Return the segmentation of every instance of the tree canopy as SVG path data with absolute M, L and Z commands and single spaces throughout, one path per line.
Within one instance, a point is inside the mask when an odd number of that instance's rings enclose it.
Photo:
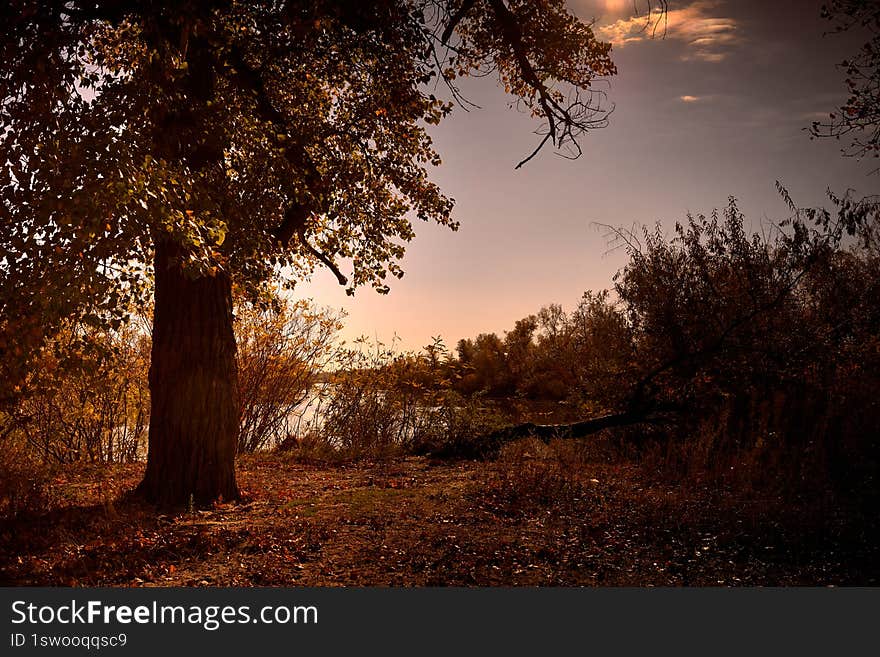
M 251 290 L 280 276 L 294 282 L 322 262 L 351 290 L 364 283 L 386 292 L 386 279 L 403 275 L 398 262 L 413 233 L 411 217 L 455 227 L 451 201 L 428 179 L 428 168 L 441 162 L 425 129 L 448 115 L 453 105 L 432 92 L 442 79 L 454 90 L 455 77 L 491 69 L 528 112 L 543 120 L 547 139 L 563 149 L 603 117 L 588 89 L 593 78 L 615 73 L 607 45 L 596 40 L 590 28 L 567 12 L 561 0 L 472 1 L 384 0 L 377 2 L 154 2 L 14 0 L 6 5 L 0 83 L 2 224 L 0 242 L 4 351 L 21 344 L 21 321 L 32 316 L 35 341 L 49 318 L 77 313 L 89 323 L 119 322 L 125 299 L 139 299 L 149 284 L 151 253 L 157 233 L 169 234 L 181 246 L 193 277 L 225 270 Z
M 151 380 L 152 408 L 148 478 L 164 481 L 153 469 L 153 444 L 161 433 L 166 445 L 186 445 L 196 435 L 205 445 L 197 449 L 175 447 L 163 463 L 228 464 L 227 483 L 191 486 L 192 473 L 177 472 L 176 496 L 196 489 L 204 500 L 224 489 L 235 495 L 231 463 L 238 402 L 230 288 L 237 286 L 256 300 L 269 283 L 295 283 L 320 265 L 330 268 L 349 292 L 364 284 L 387 292 L 389 279 L 403 275 L 399 262 L 417 219 L 456 228 L 451 201 L 428 177 L 428 168 L 441 163 L 426 129 L 451 112 L 458 77 L 492 72 L 523 110 L 543 123 L 536 151 L 548 143 L 576 157 L 578 136 L 606 120 L 600 96 L 589 89 L 594 78 L 615 73 L 609 49 L 558 0 L 387 0 L 221 1 L 14 0 L 4 6 L 0 83 L 0 341 L 4 386 L 15 388 L 30 354 L 65 317 L 101 329 L 119 329 L 131 307 L 143 306 L 151 288 L 155 293 Z M 229 448 L 208 454 L 216 442 Z

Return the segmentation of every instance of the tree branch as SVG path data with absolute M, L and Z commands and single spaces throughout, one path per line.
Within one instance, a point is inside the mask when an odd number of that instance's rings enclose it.
M 304 227 L 301 227 L 297 232 L 301 245 L 312 255 L 326 266 L 335 276 L 340 285 L 346 286 L 348 282 L 347 276 L 343 275 L 333 261 L 325 254 L 319 251 L 308 242 L 304 234 Z
M 304 249 L 328 268 L 335 276 L 341 285 L 347 285 L 348 279 L 328 256 L 317 249 L 309 243 L 305 235 L 306 223 L 311 213 L 302 205 L 298 203 L 293 203 L 288 206 L 281 223 L 272 233 L 273 237 L 284 246 L 288 245 L 291 239 L 296 236 Z
M 441 41 L 444 45 L 448 45 L 448 42 L 451 37 L 454 30 L 475 3 L 475 0 L 465 0 L 452 17 L 441 35 Z
M 283 246 L 287 246 L 292 238 L 304 229 L 307 220 L 310 214 L 305 207 L 297 203 L 292 203 L 287 207 L 282 221 L 272 232 L 273 237 L 280 242 Z
M 488 0 L 507 42 L 513 53 L 524 81 L 532 87 L 538 94 L 538 101 L 548 121 L 550 139 L 557 143 L 557 137 L 556 120 L 552 110 L 554 108 L 565 114 L 552 99 L 546 87 L 538 77 L 533 66 L 527 57 L 520 27 L 515 16 L 502 0 Z M 546 137 L 542 142 L 542 146 L 547 140 Z
M 259 72 L 249 65 L 238 47 L 233 44 L 230 48 L 230 56 L 235 77 L 242 86 L 253 93 L 257 106 L 257 111 L 263 119 L 274 125 L 279 132 L 289 135 L 287 120 L 273 105 Z M 290 204 L 286 210 L 281 224 L 273 231 L 273 235 L 281 244 L 286 246 L 295 234 L 304 249 L 329 269 L 335 276 L 340 285 L 347 285 L 348 280 L 328 255 L 324 254 L 309 243 L 305 235 L 306 222 L 313 211 L 297 202 Z M 302 145 L 295 143 L 293 148 L 286 146 L 283 153 L 290 163 L 304 171 L 309 186 L 316 191 L 324 188 L 323 180 L 315 173 L 315 167 Z

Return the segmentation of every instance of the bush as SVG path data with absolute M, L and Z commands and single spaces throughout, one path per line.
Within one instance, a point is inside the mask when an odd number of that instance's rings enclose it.
M 593 505 L 601 501 L 584 467 L 584 462 L 570 450 L 570 442 L 560 452 L 556 443 L 547 445 L 536 439 L 523 439 L 507 445 L 502 449 L 498 459 L 491 468 L 486 485 L 474 493 L 478 498 L 487 502 L 497 511 L 510 516 L 517 516 L 544 513 L 550 508 L 555 515 L 585 513 Z
M 306 411 L 310 420 L 302 426 L 297 440 L 288 442 L 310 458 L 352 459 L 361 458 L 381 458 L 408 453 L 460 456 L 473 452 L 473 441 L 503 425 L 504 421 L 491 404 L 484 404 L 477 398 L 466 398 L 450 390 L 444 376 L 447 364 L 437 356 L 442 350 L 435 345 L 421 354 L 406 353 L 400 354 L 380 343 L 370 343 L 362 339 L 354 347 L 337 351 L 337 369 L 310 402 Z
M 424 409 L 421 426 L 413 438 L 411 449 L 414 453 L 446 458 L 471 458 L 487 454 L 495 447 L 485 442 L 486 436 L 508 424 L 510 420 L 491 403 L 478 397 L 466 397 L 450 391 L 435 396 L 430 407 Z
M 132 325 L 113 332 L 104 332 L 72 325 L 65 328 L 46 344 L 31 364 L 31 372 L 15 398 L 9 401 L 5 411 L 8 432 L 33 458 L 45 463 L 99 462 L 134 462 L 143 456 L 149 417 L 149 395 L 147 385 L 149 354 L 149 340 Z
M 240 393 L 242 409 L 237 452 L 246 453 L 278 444 L 289 436 L 294 436 L 321 372 L 336 355 L 336 337 L 342 326 L 342 314 L 316 308 L 310 301 L 287 302 L 276 298 L 273 305 L 265 309 L 241 304 L 237 312 L 235 325 L 238 350 L 237 355 Z
M 419 381 L 413 381 L 406 363 L 409 356 L 395 354 L 394 350 L 380 343 L 369 344 L 365 339 L 360 339 L 353 348 L 340 348 L 335 354 L 337 368 L 324 385 L 318 386 L 317 393 L 305 410 L 310 419 L 300 430 L 299 442 L 311 452 L 333 453 L 336 458 L 382 458 L 403 452 L 411 442 L 419 427 L 425 391 Z
M 33 458 L 26 447 L 18 445 L 7 439 L 0 443 L 0 518 L 11 519 L 23 513 L 34 512 L 47 507 L 50 474 L 48 467 Z
M 880 369 L 877 346 L 880 339 L 880 283 L 876 234 L 878 208 L 866 213 L 864 208 L 833 197 L 839 211 L 798 210 L 774 237 L 747 234 L 743 217 L 733 200 L 722 215 L 691 217 L 669 240 L 658 231 L 645 231 L 643 241 L 629 241 L 631 260 L 618 277 L 617 290 L 631 324 L 642 375 L 632 384 L 634 401 L 648 408 L 664 405 L 679 407 L 677 422 L 665 433 L 669 441 L 653 455 L 668 462 L 658 466 L 681 477 L 722 480 L 735 485 L 795 493 L 809 489 L 875 487 L 880 436 L 880 405 L 875 401 Z M 855 232 L 858 239 L 844 247 L 845 231 Z

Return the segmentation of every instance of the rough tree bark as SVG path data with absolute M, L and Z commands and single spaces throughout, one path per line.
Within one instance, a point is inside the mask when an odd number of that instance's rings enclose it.
M 191 500 L 200 506 L 221 498 L 228 501 L 240 497 L 235 478 L 234 463 L 240 411 L 236 362 L 236 344 L 233 330 L 231 281 L 226 273 L 195 278 L 186 275 L 180 264 L 180 248 L 168 239 L 157 239 L 155 251 L 155 301 L 149 382 L 151 397 L 148 462 L 145 476 L 137 490 L 150 501 L 165 506 L 187 504 Z

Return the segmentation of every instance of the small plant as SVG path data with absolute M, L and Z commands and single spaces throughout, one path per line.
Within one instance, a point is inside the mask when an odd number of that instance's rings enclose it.
M 35 460 L 27 450 L 9 440 L 5 440 L 0 446 L 0 518 L 13 518 L 23 513 L 35 512 L 48 506 L 50 470 Z
M 597 498 L 588 472 L 580 461 L 560 457 L 554 444 L 547 445 L 539 440 L 527 438 L 508 444 L 502 449 L 498 459 L 492 464 L 487 482 L 478 490 L 474 491 L 474 496 L 486 503 L 497 512 L 510 516 L 531 515 L 551 510 L 555 514 L 585 513 Z

